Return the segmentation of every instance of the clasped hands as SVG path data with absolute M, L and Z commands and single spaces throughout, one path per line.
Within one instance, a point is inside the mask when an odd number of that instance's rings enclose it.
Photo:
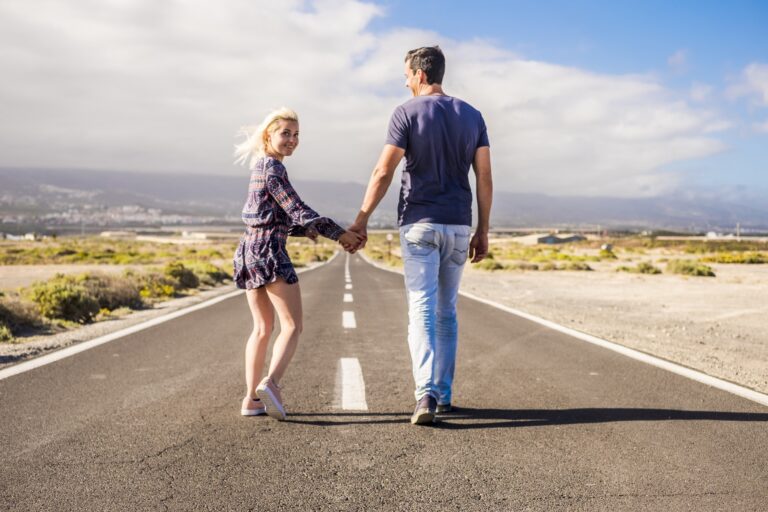
M 363 248 L 367 241 L 367 235 L 364 228 L 362 234 L 351 227 L 339 237 L 338 241 L 345 251 L 353 254 L 358 250 Z M 316 242 L 319 234 L 313 230 L 308 230 L 306 236 L 313 241 Z
M 367 225 L 360 222 L 354 222 L 339 239 L 339 242 L 347 253 L 353 254 L 366 246 L 367 239 Z
M 358 232 L 354 231 L 350 228 L 341 235 L 338 241 L 346 252 L 353 254 L 364 247 L 367 241 L 367 236 Z

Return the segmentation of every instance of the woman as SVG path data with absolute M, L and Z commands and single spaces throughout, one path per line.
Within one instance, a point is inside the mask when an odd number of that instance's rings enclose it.
M 247 227 L 234 256 L 234 279 L 238 288 L 246 289 L 246 294 L 254 322 L 254 328 L 247 342 L 245 354 L 246 395 L 243 400 L 241 415 L 252 416 L 266 413 L 279 420 L 285 419 L 285 411 L 280 391 L 280 381 L 295 351 L 302 328 L 302 307 L 298 278 L 285 247 L 287 235 L 315 237 L 319 234 L 341 243 L 346 251 L 358 247 L 362 237 L 345 230 L 329 218 L 321 217 L 301 200 L 289 182 L 283 160 L 294 152 L 299 142 L 299 126 L 297 114 L 285 107 L 269 114 L 257 129 L 244 129 L 245 141 L 236 147 L 236 162 L 245 164 L 249 159 L 252 172 L 247 200 L 242 212 L 242 218 Z M 273 329 L 275 311 L 279 318 L 281 330 L 274 343 L 271 361 L 267 376 L 259 382 L 266 357 L 266 351 Z

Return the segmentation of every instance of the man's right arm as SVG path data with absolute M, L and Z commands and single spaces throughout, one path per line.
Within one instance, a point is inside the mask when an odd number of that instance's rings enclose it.
M 364 237 L 367 237 L 367 224 L 370 216 L 378 205 L 386 193 L 390 185 L 397 167 L 404 155 L 405 150 L 399 147 L 390 144 L 386 144 L 372 173 L 364 198 L 363 203 L 354 223 L 348 229 L 357 233 Z M 365 247 L 365 241 L 364 239 L 359 249 Z
M 470 242 L 470 254 L 471 262 L 475 263 L 480 261 L 486 257 L 488 253 L 488 242 L 489 222 L 493 191 L 490 154 L 490 148 L 487 146 L 482 146 L 476 150 L 473 162 L 473 167 L 476 177 L 476 191 L 478 207 L 478 223 L 476 231 Z

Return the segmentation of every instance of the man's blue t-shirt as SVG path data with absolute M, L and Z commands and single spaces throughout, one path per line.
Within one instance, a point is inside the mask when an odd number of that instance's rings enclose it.
M 450 96 L 417 96 L 396 108 L 390 120 L 386 143 L 404 149 L 406 162 L 402 175 L 402 184 L 398 207 L 398 222 L 400 226 L 420 222 L 466 225 L 472 225 L 472 195 L 468 175 L 476 150 L 480 147 L 489 145 L 485 123 L 480 112 L 464 101 Z

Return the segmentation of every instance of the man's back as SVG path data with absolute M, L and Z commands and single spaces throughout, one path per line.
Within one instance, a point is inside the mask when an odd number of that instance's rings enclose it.
M 416 96 L 397 108 L 390 121 L 386 143 L 405 149 L 406 164 L 403 173 L 398 212 L 398 221 L 400 226 L 420 222 L 427 222 L 447 224 L 471 225 L 472 219 L 471 209 L 472 198 L 468 175 L 477 148 L 489 145 L 485 124 L 480 112 L 467 103 L 457 98 L 442 95 Z

